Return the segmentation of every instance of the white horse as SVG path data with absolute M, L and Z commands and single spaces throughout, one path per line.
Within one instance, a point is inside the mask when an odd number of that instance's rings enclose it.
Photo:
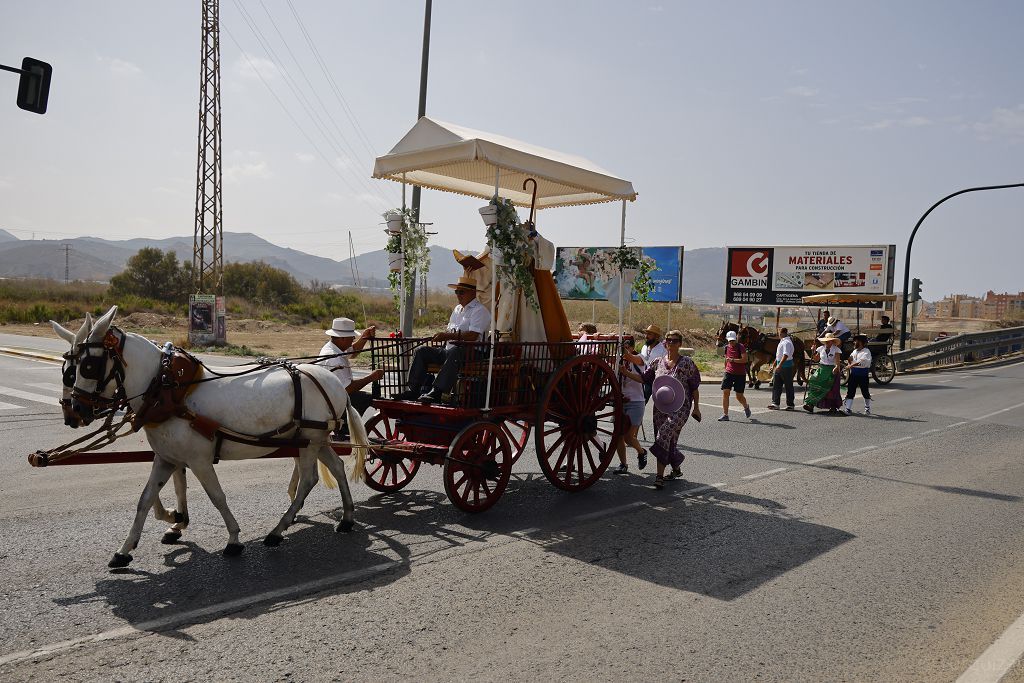
M 337 531 L 353 529 L 353 504 L 342 461 L 328 444 L 329 432 L 338 427 L 341 415 L 347 414 L 355 458 L 353 477 L 361 476 L 368 441 L 361 420 L 349 403 L 346 391 L 327 369 L 317 365 L 299 365 L 304 424 L 293 421 L 294 392 L 291 374 L 279 368 L 266 368 L 236 376 L 238 368 L 208 368 L 227 377 L 197 384 L 185 399 L 185 407 L 194 414 L 242 434 L 260 435 L 294 424 L 280 436 L 308 441 L 308 446 L 299 449 L 296 467 L 300 476 L 295 497 L 279 523 L 263 540 L 266 545 L 277 546 L 318 479 L 316 463 L 321 461 L 339 483 L 344 513 Z M 151 382 L 160 374 L 162 350 L 144 337 L 112 327 L 116 306 L 94 322 L 90 318 L 76 335 L 54 324 L 59 335 L 73 344 L 69 358 L 75 367 L 71 404 L 65 407 L 65 418 L 88 425 L 94 418 L 94 407 L 111 403 L 120 388 L 132 409 L 138 412 Z M 131 551 L 137 546 L 148 511 L 157 502 L 160 489 L 174 475 L 178 497 L 179 518 L 185 510 L 184 467 L 191 469 L 224 519 L 229 535 L 224 555 L 238 555 L 245 547 L 237 540 L 240 529 L 228 506 L 213 465 L 218 455 L 215 442 L 195 429 L 186 419 L 173 416 L 162 423 L 143 427 L 154 453 L 153 469 L 138 503 L 135 521 L 122 547 L 115 554 L 108 566 L 121 568 L 132 561 Z M 273 451 L 276 447 L 247 445 L 224 439 L 218 453 L 221 460 L 259 458 Z M 180 523 L 188 520 L 171 518 Z
M 187 504 L 187 481 L 184 467 L 178 467 L 172 475 L 176 499 L 176 508 L 171 510 L 165 508 L 159 495 L 153 501 L 153 517 L 159 521 L 164 521 L 171 525 L 162 536 L 161 542 L 165 544 L 174 544 L 180 539 L 190 522 Z M 77 375 L 77 361 L 73 358 L 65 360 L 62 397 L 59 403 L 62 409 L 65 425 L 74 428 L 82 427 L 82 420 L 71 408 L 72 391 Z M 76 334 L 54 321 L 49 322 L 57 335 L 72 344 L 72 349 L 76 349 L 84 341 L 93 324 L 91 314 L 86 312 L 85 323 Z M 328 489 L 336 488 L 336 481 L 327 466 L 321 461 L 318 467 L 321 480 Z M 289 499 L 294 500 L 300 475 L 297 458 L 288 488 Z

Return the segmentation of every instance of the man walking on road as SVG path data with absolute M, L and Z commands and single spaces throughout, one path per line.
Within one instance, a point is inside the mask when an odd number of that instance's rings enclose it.
M 789 335 L 787 328 L 781 328 L 780 332 L 781 338 L 777 349 L 776 358 L 773 364 L 772 401 L 767 407 L 773 410 L 778 410 L 783 388 L 785 388 L 786 396 L 786 410 L 795 410 L 794 376 L 795 372 L 794 357 L 794 345 Z
M 723 392 L 723 414 L 718 421 L 730 421 L 728 416 L 730 394 L 734 389 L 738 401 L 743 407 L 744 413 L 747 418 L 751 418 L 751 410 L 744 396 L 744 392 L 747 378 L 746 373 L 748 358 L 745 346 L 738 342 L 738 337 L 736 331 L 729 331 L 726 335 L 727 345 L 725 351 L 726 362 L 723 380 L 721 387 Z

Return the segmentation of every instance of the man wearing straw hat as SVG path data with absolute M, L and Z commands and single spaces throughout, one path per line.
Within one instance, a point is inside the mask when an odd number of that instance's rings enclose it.
M 324 332 L 330 339 L 320 350 L 319 355 L 324 358 L 322 364 L 332 372 L 342 383 L 348 393 L 349 401 L 361 416 L 370 406 L 372 399 L 370 394 L 361 390 L 367 385 L 383 377 L 384 371 L 379 369 L 360 379 L 354 379 L 348 357 L 358 355 L 369 339 L 375 336 L 375 326 L 370 326 L 357 336 L 354 321 L 348 318 L 340 317 L 333 320 L 332 327 Z
M 418 400 L 429 403 L 439 401 L 453 389 L 464 360 L 464 348 L 455 342 L 474 342 L 482 339 L 490 327 L 491 313 L 476 299 L 477 291 L 475 279 L 464 275 L 455 283 L 447 285 L 454 290 L 458 302 L 450 317 L 446 331 L 434 335 L 433 341 L 445 341 L 444 347 L 422 346 L 415 351 L 409 374 L 409 390 L 394 397 L 401 400 Z M 442 364 L 431 387 L 421 395 L 420 390 L 424 388 L 428 364 Z
M 655 324 L 651 324 L 644 330 L 645 334 L 645 342 L 639 354 L 642 357 L 646 367 L 650 367 L 653 362 L 659 358 L 666 355 L 667 351 L 665 343 L 661 340 L 662 332 L 659 326 Z M 650 399 L 652 392 L 652 383 L 644 383 L 643 387 L 645 402 Z

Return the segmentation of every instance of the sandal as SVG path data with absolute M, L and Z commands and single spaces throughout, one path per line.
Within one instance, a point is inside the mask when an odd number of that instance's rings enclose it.
M 656 476 L 654 483 L 654 488 L 658 490 L 663 489 L 665 482 L 665 478 L 662 476 Z

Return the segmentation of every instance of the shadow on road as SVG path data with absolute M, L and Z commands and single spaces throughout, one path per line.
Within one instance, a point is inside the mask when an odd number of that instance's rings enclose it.
M 392 538 L 380 535 L 359 525 L 349 534 L 335 533 L 333 524 L 302 520 L 290 529 L 283 545 L 277 548 L 266 548 L 259 542 L 248 542 L 241 557 L 226 558 L 219 551 L 209 551 L 190 541 L 164 547 L 166 571 L 154 572 L 128 568 L 114 571 L 97 582 L 93 592 L 54 600 L 64 607 L 105 600 L 114 615 L 140 630 L 154 631 L 170 637 L 192 639 L 167 624 L 165 618 L 188 612 L 187 624 L 205 623 L 222 617 L 232 601 L 240 601 L 234 611 L 244 610 L 233 618 L 251 618 L 274 610 L 281 602 L 293 603 L 297 596 L 288 589 L 308 583 L 319 582 L 310 587 L 309 593 L 328 591 L 335 593 L 359 592 L 397 580 L 409 572 L 408 563 L 396 564 L 392 571 L 368 573 L 369 581 L 351 581 L 350 576 L 396 560 L 408 560 L 410 550 Z M 253 598 L 265 594 L 266 600 L 250 606 Z M 195 613 L 209 607 L 210 614 Z M 331 576 L 339 577 L 332 586 Z

